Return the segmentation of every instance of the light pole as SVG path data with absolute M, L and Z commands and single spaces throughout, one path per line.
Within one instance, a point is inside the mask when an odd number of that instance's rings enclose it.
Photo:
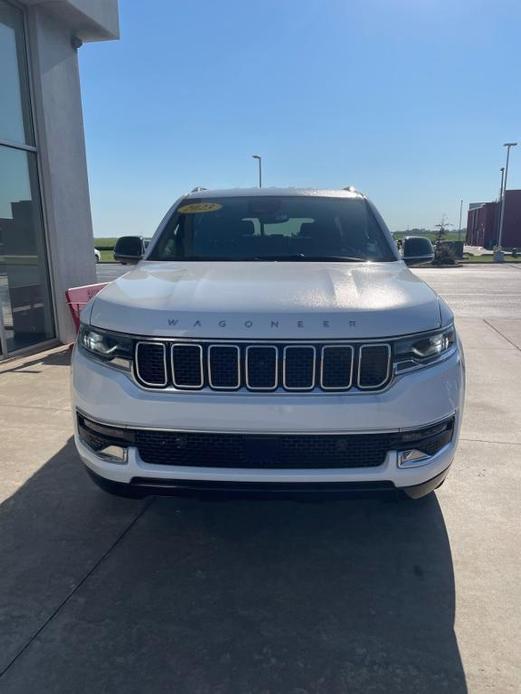
M 462 215 L 463 201 L 461 198 L 460 203 L 459 221 L 458 234 L 458 244 L 460 241 L 461 234 L 462 226 L 461 228 L 462 220 Z
M 503 195 L 503 189 L 504 177 L 505 167 L 501 167 L 500 171 L 501 173 L 500 193 L 499 194 L 499 202 L 501 203 Z
M 498 242 L 494 258 L 495 262 L 504 262 L 504 255 L 502 249 L 502 239 L 504 219 L 505 203 L 507 183 L 510 149 L 518 144 L 517 142 L 504 143 L 504 145 L 507 149 L 506 162 L 505 167 L 502 199 L 501 203 L 501 207 L 499 231 L 499 235 Z
M 500 188 L 497 209 L 496 207 L 495 224 L 495 229 L 497 237 L 499 239 L 500 216 L 501 215 L 496 212 L 501 210 L 502 201 L 503 197 L 503 190 L 504 178 L 505 166 L 500 168 L 501 177 Z
M 258 187 L 262 189 L 262 157 L 259 155 L 255 154 L 251 157 L 258 160 Z

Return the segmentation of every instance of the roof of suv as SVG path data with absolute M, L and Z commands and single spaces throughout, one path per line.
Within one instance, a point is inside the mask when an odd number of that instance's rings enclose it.
M 185 196 L 187 198 L 233 197 L 246 196 L 308 196 L 325 197 L 348 198 L 365 198 L 363 194 L 351 187 L 347 189 L 323 189 L 301 188 L 279 188 L 275 187 L 259 188 L 238 188 L 209 190 L 201 189 L 196 189 Z

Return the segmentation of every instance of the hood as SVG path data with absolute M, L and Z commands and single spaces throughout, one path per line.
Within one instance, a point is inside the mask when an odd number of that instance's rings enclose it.
M 440 309 L 436 293 L 401 262 L 375 263 L 266 262 L 143 262 L 134 269 L 108 285 L 97 295 L 91 308 L 90 321 L 93 326 L 138 335 L 176 337 L 250 339 L 318 339 L 383 338 L 433 329 L 440 326 Z

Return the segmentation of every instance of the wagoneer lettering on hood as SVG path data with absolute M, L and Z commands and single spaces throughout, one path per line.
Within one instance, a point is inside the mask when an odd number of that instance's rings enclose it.
M 92 308 L 90 321 L 92 325 L 121 332 L 135 332 L 138 324 L 143 335 L 195 337 L 250 337 L 253 331 L 256 339 L 283 338 L 295 337 L 323 339 L 328 337 L 345 338 L 391 336 L 428 330 L 440 326 L 440 311 L 437 295 L 402 264 L 374 263 L 359 266 L 339 263 L 197 263 L 167 264 L 144 262 L 137 268 L 114 281 L 98 294 Z

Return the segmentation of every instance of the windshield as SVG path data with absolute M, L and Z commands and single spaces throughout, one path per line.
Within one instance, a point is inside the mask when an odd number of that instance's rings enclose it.
M 366 200 L 362 198 L 343 198 L 304 196 L 282 197 L 241 196 L 236 197 L 185 199 L 180 203 L 149 256 L 147 260 L 284 261 L 396 261 L 395 256 L 385 235 Z

